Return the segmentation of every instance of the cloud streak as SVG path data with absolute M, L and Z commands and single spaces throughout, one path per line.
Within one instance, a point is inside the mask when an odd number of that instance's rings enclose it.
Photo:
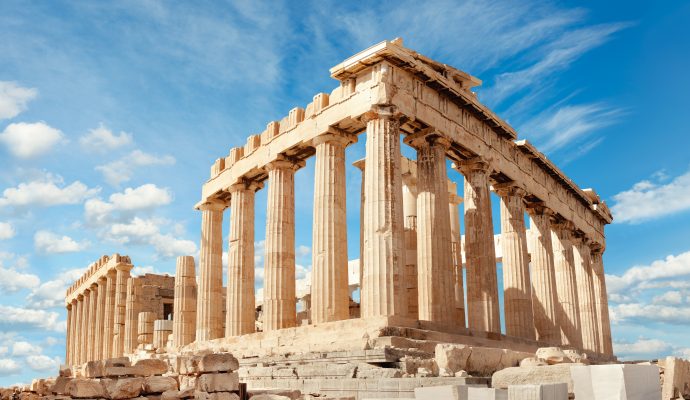
M 650 180 L 643 180 L 634 184 L 631 188 L 613 196 L 614 203 L 611 209 L 614 216 L 614 223 L 640 223 L 690 210 L 690 169 L 683 174 L 676 177 L 670 182 L 662 183 L 663 176 L 658 174 Z

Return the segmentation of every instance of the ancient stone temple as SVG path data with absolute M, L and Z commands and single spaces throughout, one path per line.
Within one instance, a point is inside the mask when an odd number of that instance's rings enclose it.
M 482 81 L 466 73 L 416 53 L 395 40 L 381 42 L 332 67 L 329 73 L 340 83 L 331 93 L 317 93 L 306 107 L 294 107 L 282 120 L 268 122 L 263 132 L 249 136 L 244 146 L 233 147 L 214 162 L 196 207 L 201 213 L 201 232 L 198 270 L 192 256 L 179 256 L 175 278 L 156 276 L 130 277 L 130 258 L 117 255 L 100 259 L 68 290 L 68 365 L 125 355 L 139 357 L 147 351 L 168 355 L 227 350 L 239 358 L 241 380 L 262 387 L 281 377 L 306 388 L 304 379 L 421 376 L 453 376 L 461 368 L 449 367 L 438 344 L 464 345 L 474 349 L 463 368 L 480 376 L 511 366 L 543 347 L 558 346 L 593 362 L 614 360 L 602 255 L 605 248 L 604 226 L 613 220 L 607 206 L 592 189 L 581 189 L 529 142 L 520 139 L 512 127 L 479 102 L 472 89 Z M 295 173 L 314 157 L 312 272 L 309 294 L 296 293 L 295 259 Z M 356 141 L 365 141 L 366 157 L 354 164 L 362 173 L 359 243 L 347 243 L 345 151 Z M 254 242 L 265 238 L 263 299 L 256 300 Z M 255 193 L 267 190 L 266 237 L 255 237 Z M 359 249 L 359 264 L 348 273 L 348 249 Z M 477 349 L 502 351 L 493 367 L 482 366 L 491 358 Z M 401 156 L 402 144 L 416 149 L 416 161 Z M 500 200 L 500 221 L 493 221 L 491 198 Z M 324 361 L 353 368 L 306 368 Z M 223 287 L 223 252 L 228 251 L 227 286 Z M 455 183 L 448 173 L 449 165 L 465 178 Z M 360 288 L 359 304 L 353 301 L 353 287 Z M 229 224 L 228 237 L 223 237 L 223 224 Z M 298 297 L 306 307 L 297 313 Z M 499 289 L 498 271 L 504 276 Z M 504 301 L 501 313 L 499 290 Z

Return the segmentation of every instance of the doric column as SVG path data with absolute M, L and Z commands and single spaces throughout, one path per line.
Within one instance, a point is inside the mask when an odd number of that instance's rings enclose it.
M 418 305 L 418 280 L 417 257 L 417 178 L 411 173 L 405 173 L 402 178 L 403 186 L 403 205 L 404 227 L 405 255 L 404 287 L 406 292 L 407 300 L 407 315 L 410 319 L 419 320 Z
M 255 290 L 254 235 L 255 193 L 262 185 L 249 181 L 231 186 L 230 191 L 231 197 L 228 260 L 228 274 L 225 337 L 242 335 L 255 332 Z
M 613 355 L 610 323 L 607 294 L 604 270 L 602 257 L 603 253 L 603 247 L 595 243 L 590 244 L 591 252 L 591 256 L 590 260 L 592 265 L 593 275 L 594 290 L 597 314 L 597 318 L 599 329 L 599 339 L 602 353 L 611 356 Z
M 462 203 L 462 198 L 456 194 L 455 184 L 453 184 L 453 190 L 449 195 L 449 209 L 451 236 L 451 249 L 453 260 L 454 301 L 455 305 L 454 320 L 457 325 L 461 327 L 466 327 L 465 316 L 465 306 L 464 283 L 462 258 L 460 221 L 459 204 Z
M 364 218 L 365 214 L 364 209 L 365 201 L 365 180 L 364 176 L 365 170 L 365 159 L 360 159 L 352 164 L 361 171 L 360 203 L 359 240 L 359 275 L 360 297 L 360 311 L 363 303 L 361 293 L 362 293 L 364 274 L 363 275 L 364 261 Z
M 82 357 L 83 343 L 83 336 L 84 312 L 84 298 L 83 294 L 78 294 L 76 302 L 77 317 L 75 321 L 74 337 L 73 344 L 73 365 L 81 365 L 84 361 Z
M 453 274 L 452 243 L 450 226 L 449 201 L 445 153 L 450 144 L 446 139 L 432 133 L 408 141 L 417 151 L 417 255 L 419 320 L 450 323 L 454 320 L 455 308 L 455 286 Z
M 349 313 L 347 238 L 346 197 L 345 147 L 356 140 L 356 136 L 342 132 L 330 132 L 314 138 L 313 143 L 316 150 L 313 214 L 311 317 L 313 324 L 348 319 Z
M 94 349 L 93 356 L 94 360 L 102 360 L 108 358 L 103 356 L 103 342 L 104 322 L 105 316 L 104 316 L 107 293 L 106 292 L 106 277 L 102 277 L 97 280 L 97 290 L 98 294 L 96 307 L 95 324 Z
M 501 234 L 503 280 L 504 288 L 504 314 L 506 330 L 506 335 L 535 340 L 535 327 L 532 306 L 532 292 L 530 280 L 529 259 L 525 221 L 524 189 L 516 186 L 512 183 L 494 185 L 496 193 L 500 196 Z
M 465 177 L 464 190 L 465 220 L 465 245 L 467 284 L 468 327 L 475 330 L 496 333 L 501 333 L 499 309 L 496 265 L 491 204 L 489 188 L 489 180 L 490 167 L 487 162 L 477 159 L 471 159 L 460 163 L 456 166 Z
M 82 314 L 80 342 L 81 342 L 79 346 L 81 364 L 85 362 L 90 361 L 89 351 L 89 329 L 91 324 L 92 324 L 90 316 L 90 305 L 91 293 L 90 289 L 85 289 L 83 295 Z
M 133 266 L 128 264 L 118 264 L 116 267 L 116 282 L 115 293 L 114 316 L 113 343 L 113 357 L 122 357 L 125 349 L 124 345 L 125 331 L 126 304 L 127 292 L 127 282 L 130 277 L 130 271 Z
M 138 316 L 137 331 L 137 341 L 138 345 L 144 345 L 153 343 L 154 322 L 156 319 L 156 314 L 152 312 L 140 312 Z
M 562 340 L 560 326 L 560 320 L 562 312 L 559 307 L 556 286 L 556 281 L 550 219 L 553 214 L 548 208 L 538 205 L 527 208 L 530 215 L 531 267 L 532 289 L 533 297 L 532 301 L 535 324 L 536 340 L 560 346 Z
M 129 354 L 133 353 L 137 346 L 138 315 L 141 310 L 141 300 L 142 283 L 140 279 L 132 277 L 130 277 L 127 282 L 127 289 L 125 315 L 124 353 Z
M 264 323 L 263 327 L 265 331 L 294 327 L 296 323 L 295 262 L 294 187 L 294 172 L 304 164 L 290 161 L 283 157 L 266 165 L 268 173 L 267 213 L 266 222 L 264 298 L 263 309 Z
M 590 251 L 587 239 L 581 236 L 579 236 L 574 239 L 573 245 L 574 253 L 574 261 L 578 294 L 583 349 L 594 352 L 601 352 L 599 341 L 599 331 L 597 317 L 596 302 L 594 294 L 594 287 L 592 269 L 590 262 Z
M 96 349 L 95 345 L 96 331 L 96 324 L 95 322 L 99 295 L 98 291 L 98 287 L 96 283 L 93 283 L 90 287 L 91 293 L 90 297 L 89 314 L 88 345 L 88 357 L 90 361 L 96 360 Z
M 70 355 L 70 359 L 68 365 L 77 365 L 77 355 L 75 349 L 77 345 L 78 337 L 79 316 L 78 303 L 75 297 L 71 302 L 72 315 L 72 319 L 70 323 L 70 327 L 69 344 L 68 351 Z
M 580 327 L 580 319 L 573 250 L 572 239 L 572 229 L 570 223 L 565 221 L 552 224 L 552 240 L 558 301 L 561 314 L 560 323 L 562 344 L 571 346 L 578 349 L 582 349 L 582 339 Z
M 196 318 L 197 288 L 194 258 L 191 256 L 181 256 L 177 258 L 175 281 L 173 324 L 173 345 L 176 347 L 184 346 L 194 341 L 196 332 Z M 151 325 L 152 321 L 156 318 L 151 318 Z M 141 312 L 139 320 L 141 320 Z
M 67 313 L 66 330 L 67 328 L 66 337 L 66 344 L 65 363 L 70 366 L 72 362 L 70 353 L 71 347 L 72 333 L 73 335 L 72 327 L 73 317 L 74 319 L 72 303 L 66 304 Z
M 202 212 L 202 218 L 200 250 L 200 260 L 198 289 L 196 333 L 196 341 L 205 341 L 223 337 L 223 307 L 222 286 L 223 282 L 222 271 L 222 250 L 223 244 L 222 227 L 223 212 L 227 205 L 219 202 L 207 202 L 198 207 Z
M 114 343 L 114 326 L 116 283 L 116 270 L 108 270 L 106 275 L 105 292 L 105 303 L 103 325 L 103 359 L 107 359 L 113 357 Z
M 393 107 L 379 107 L 369 118 L 367 123 L 366 160 L 365 171 L 364 262 L 361 315 L 365 318 L 379 316 L 406 316 L 407 310 L 406 289 L 403 284 L 405 261 L 400 142 L 399 122 Z

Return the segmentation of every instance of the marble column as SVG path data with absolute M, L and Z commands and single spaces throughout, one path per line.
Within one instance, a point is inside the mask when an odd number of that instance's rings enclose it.
M 369 118 L 367 125 L 365 178 L 364 254 L 364 278 L 362 290 L 362 304 L 361 313 L 363 318 L 381 316 L 406 316 L 408 307 L 404 284 L 405 253 L 404 242 L 400 138 L 399 121 L 393 107 L 380 107 Z
M 127 287 L 127 282 L 130 277 L 130 271 L 133 266 L 126 264 L 118 264 L 116 268 L 115 302 L 114 307 L 113 342 L 113 357 L 122 357 L 125 349 L 125 332 Z
M 255 332 L 256 328 L 255 319 L 255 290 L 254 235 L 255 193 L 262 185 L 250 181 L 231 186 L 230 191 L 231 197 L 228 260 L 228 277 L 225 333 L 226 337 L 242 335 Z
M 455 165 L 465 177 L 464 192 L 465 218 L 465 245 L 467 284 L 467 294 L 468 328 L 475 330 L 500 334 L 500 321 L 495 251 L 489 181 L 490 167 L 487 162 L 477 159 L 470 159 Z
M 107 359 L 113 357 L 114 343 L 114 325 L 116 282 L 116 270 L 110 270 L 106 272 L 105 295 L 105 305 L 103 317 L 103 359 Z
M 223 328 L 223 298 L 222 255 L 223 247 L 222 228 L 223 212 L 227 205 L 219 202 L 207 202 L 198 207 L 202 212 L 200 252 L 200 258 L 196 321 L 196 341 L 206 341 L 222 337 L 224 333 Z
M 548 208 L 538 205 L 527 208 L 530 215 L 531 267 L 532 289 L 532 299 L 536 336 L 536 340 L 554 345 L 562 345 L 561 339 L 560 320 L 561 316 L 556 287 L 556 281 L 550 219 L 553 214 Z
M 83 335 L 84 315 L 84 298 L 83 294 L 78 294 L 76 302 L 77 317 L 75 323 L 73 353 L 74 358 L 73 365 L 79 365 L 84 362 L 83 355 L 82 351 L 84 347 Z
M 417 245 L 418 297 L 419 319 L 447 324 L 453 323 L 455 311 L 455 284 L 453 274 L 452 242 L 450 226 L 449 201 L 445 153 L 450 144 L 447 139 L 431 134 L 413 139 L 410 143 L 417 149 Z
M 402 178 L 403 184 L 403 204 L 404 226 L 405 256 L 404 286 L 407 298 L 407 315 L 410 319 L 419 320 L 418 299 L 418 279 L 417 256 L 417 178 L 410 173 L 405 173 Z
M 453 260 L 454 301 L 455 305 L 454 320 L 457 326 L 462 327 L 466 327 L 465 314 L 465 302 L 464 285 L 463 268 L 461 248 L 461 240 L 460 219 L 459 206 L 462 201 L 462 197 L 456 195 L 454 188 L 453 192 L 449 194 L 449 209 L 451 236 L 451 249 Z M 455 189 L 455 184 L 452 185 Z
M 590 252 L 588 240 L 581 236 L 574 238 L 573 246 L 574 252 L 574 261 L 578 294 L 582 337 L 582 343 L 583 349 L 594 352 L 601 352 L 599 340 L 599 330 L 597 318 L 596 302 L 594 292 L 593 274 L 590 259 Z
M 66 328 L 67 329 L 66 336 L 66 342 L 65 365 L 71 365 L 72 363 L 70 351 L 71 349 L 72 333 L 73 335 L 72 327 L 73 317 L 74 319 L 72 303 L 68 303 L 66 307 L 67 311 L 67 315 Z
M 572 227 L 570 223 L 564 222 L 552 223 L 552 240 L 558 301 L 561 314 L 560 322 L 561 336 L 562 344 L 571 346 L 577 349 L 582 349 L 582 342 L 578 294 L 576 286 L 576 280 L 572 239 Z
M 89 351 L 89 329 L 92 324 L 91 320 L 90 311 L 90 307 L 91 293 L 90 289 L 85 289 L 83 294 L 82 315 L 80 334 L 81 343 L 80 344 L 80 359 L 82 363 L 90 361 Z
M 72 319 L 70 323 L 70 338 L 68 352 L 69 350 L 70 358 L 69 365 L 77 365 L 77 359 L 76 350 L 78 338 L 77 333 L 78 335 L 79 312 L 77 304 L 78 304 L 77 299 L 73 298 L 71 302 L 72 315 Z
M 364 176 L 365 170 L 365 159 L 360 159 L 352 164 L 361 171 L 360 203 L 359 240 L 359 276 L 360 298 L 360 311 L 362 307 L 362 297 L 364 262 L 364 219 L 365 211 L 364 207 L 365 203 L 365 180 Z
M 535 340 L 535 328 L 532 304 L 532 291 L 530 279 L 529 260 L 525 222 L 525 212 L 524 197 L 526 193 L 522 188 L 510 183 L 494 185 L 495 191 L 500 197 L 502 262 L 504 293 L 504 316 L 507 336 L 517 337 Z
M 356 136 L 339 132 L 330 132 L 314 138 L 313 143 L 316 150 L 316 159 L 314 173 L 313 233 L 312 250 L 311 320 L 313 324 L 348 319 L 349 315 L 346 196 L 345 147 L 356 140 Z
M 156 320 L 156 314 L 152 312 L 140 312 L 137 319 L 137 344 L 140 345 L 153 344 L 154 321 Z
M 591 257 L 590 259 L 593 272 L 594 293 L 595 297 L 597 316 L 599 331 L 600 351 L 604 354 L 611 356 L 613 355 L 610 322 L 607 294 L 604 270 L 602 257 L 603 253 L 603 247 L 593 242 L 590 247 L 591 249 Z
M 294 172 L 303 165 L 282 158 L 265 165 L 268 172 L 268 181 L 265 256 L 264 301 L 263 305 L 264 331 L 269 331 L 296 326 L 295 250 L 294 179 Z
M 133 353 L 137 346 L 138 315 L 141 310 L 141 301 L 142 283 L 140 279 L 132 277 L 130 277 L 127 282 L 127 292 L 125 312 L 124 352 L 127 354 Z
M 90 299 L 89 318 L 88 341 L 88 355 L 89 361 L 96 360 L 96 349 L 95 345 L 96 337 L 96 315 L 99 295 L 97 283 L 93 283 L 90 287 L 91 293 Z
M 176 347 L 184 346 L 194 341 L 196 332 L 196 318 L 197 288 L 194 257 L 190 256 L 181 256 L 177 258 L 175 281 L 173 323 L 173 345 Z M 151 318 L 151 325 L 152 325 L 155 318 Z M 141 320 L 141 312 L 139 320 Z
M 104 323 L 105 315 L 104 317 L 106 298 L 107 295 L 106 290 L 106 277 L 100 277 L 97 281 L 97 291 L 98 293 L 96 309 L 95 322 L 94 353 L 93 354 L 94 360 L 102 360 L 108 358 L 103 356 L 103 339 Z

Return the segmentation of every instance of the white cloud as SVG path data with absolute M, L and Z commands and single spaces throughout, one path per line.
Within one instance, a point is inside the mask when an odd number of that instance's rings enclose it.
M 621 358 L 657 358 L 670 352 L 672 347 L 670 344 L 658 339 L 649 339 L 641 338 L 636 341 L 631 343 L 619 342 L 614 342 L 613 345 L 614 353 Z
M 11 238 L 15 236 L 16 232 L 13 226 L 8 222 L 0 222 L 0 240 L 6 240 Z
M 40 283 L 39 277 L 33 274 L 23 273 L 19 272 L 12 268 L 7 269 L 0 266 L 0 292 L 5 293 L 12 293 L 24 289 L 32 289 L 38 286 Z
M 129 213 L 137 211 L 148 210 L 171 203 L 173 196 L 169 189 L 165 188 L 160 188 L 153 184 L 145 184 L 136 188 L 127 188 L 122 192 L 112 194 L 109 198 L 109 203 L 100 199 L 91 199 L 85 202 L 85 214 L 87 221 L 96 225 L 112 221 L 115 219 L 112 213 L 119 212 Z
M 618 324 L 628 321 L 634 321 L 638 323 L 665 323 L 677 325 L 686 325 L 690 319 L 690 307 L 678 307 L 662 305 L 637 303 L 627 303 L 610 306 L 611 318 L 612 323 Z
M 678 305 L 682 303 L 684 298 L 683 294 L 679 291 L 669 291 L 657 296 L 652 299 L 652 303 L 657 304 Z
M 0 346 L 0 356 L 4 356 L 9 352 L 9 348 L 6 346 Z
M 197 250 L 196 244 L 191 241 L 177 238 L 170 234 L 161 233 L 160 228 L 162 226 L 169 225 L 169 221 L 157 219 L 146 219 L 138 217 L 134 217 L 131 221 L 124 223 L 118 223 L 112 224 L 106 234 L 109 239 L 122 244 L 130 244 L 149 245 L 153 246 L 158 256 L 165 258 L 170 258 L 183 255 L 195 254 Z
M 15 360 L 7 358 L 2 358 L 4 359 L 0 359 L 0 376 L 5 376 L 17 374 L 21 371 L 21 367 Z
M 65 328 L 65 321 L 58 321 L 58 312 L 50 312 L 43 310 L 0 305 L 0 330 L 13 330 L 34 329 L 42 331 L 47 330 L 58 332 L 64 332 Z
M 629 268 L 622 276 L 612 275 L 606 275 L 607 290 L 611 293 L 624 293 L 633 288 L 639 289 L 641 284 L 648 284 L 654 281 L 676 279 L 690 275 L 690 251 L 675 255 L 670 255 L 664 259 L 653 261 L 650 265 L 636 266 Z
M 88 247 L 89 243 L 88 241 L 78 242 L 68 236 L 56 234 L 46 230 L 42 230 L 35 233 L 34 238 L 34 245 L 37 251 L 48 254 L 59 253 L 67 253 L 80 251 Z
M 666 216 L 685 211 L 690 210 L 690 171 L 675 178 L 670 182 L 663 184 L 659 178 L 664 178 L 658 174 L 651 180 L 643 180 L 633 185 L 631 189 L 624 191 L 613 196 L 615 204 L 611 207 L 615 223 L 637 223 Z
M 20 122 L 8 125 L 0 135 L 0 142 L 4 143 L 13 155 L 20 158 L 29 158 L 44 154 L 51 150 L 52 147 L 64 139 L 64 135 L 61 131 L 50 126 L 43 122 L 29 123 Z
M 84 268 L 78 268 L 65 271 L 60 273 L 53 279 L 42 283 L 38 286 L 33 288 L 31 292 L 27 297 L 27 304 L 32 307 L 42 309 L 57 307 L 63 307 L 64 303 L 66 288 L 83 275 Z
M 37 96 L 38 92 L 35 88 L 26 88 L 19 86 L 16 82 L 6 81 L 0 81 L 0 120 L 12 118 L 24 111 L 27 107 L 27 103 L 32 100 Z
M 114 149 L 128 145 L 132 143 L 132 134 L 124 132 L 122 132 L 118 135 L 113 134 L 111 130 L 107 128 L 101 123 L 98 128 L 90 130 L 89 133 L 83 136 L 79 139 L 80 145 L 86 149 L 93 151 L 102 152 Z
M 27 356 L 36 354 L 40 354 L 42 352 L 42 348 L 34 345 L 26 341 L 15 341 L 12 347 L 12 356 Z
M 308 246 L 302 245 L 298 245 L 296 251 L 296 256 L 299 257 L 305 257 L 311 254 L 311 248 Z
M 136 168 L 145 166 L 168 165 L 173 165 L 175 162 L 175 158 L 169 155 L 163 156 L 158 156 L 146 153 L 139 150 L 134 151 L 118 160 L 102 165 L 96 167 L 96 170 L 101 172 L 107 182 L 114 186 L 118 186 L 122 183 L 130 180 Z
M 8 188 L 3 191 L 3 195 L 0 199 L 0 207 L 5 206 L 23 207 L 32 205 L 43 206 L 51 206 L 69 204 L 77 204 L 82 202 L 87 198 L 91 197 L 97 194 L 101 190 L 98 188 L 89 188 L 78 180 L 65 187 L 62 177 L 48 173 L 46 173 L 41 177 L 29 182 L 20 183 L 17 187 Z
M 27 365 L 33 370 L 42 372 L 45 371 L 50 371 L 57 372 L 60 366 L 61 358 L 57 357 L 52 358 L 42 354 L 37 355 L 32 355 L 27 357 L 26 360 Z

